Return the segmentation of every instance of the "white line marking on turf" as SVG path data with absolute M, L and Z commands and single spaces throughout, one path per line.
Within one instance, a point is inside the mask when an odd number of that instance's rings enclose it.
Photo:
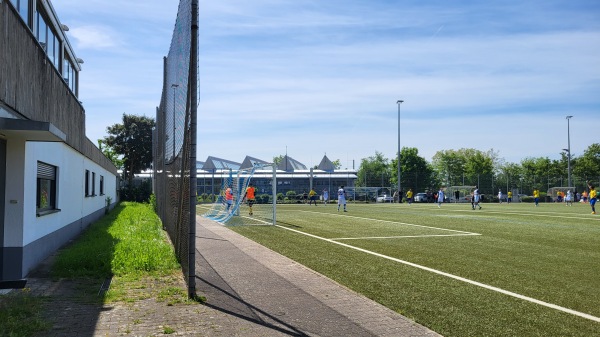
M 433 237 L 438 237 L 471 236 L 475 236 L 480 235 L 482 234 L 472 233 L 466 233 L 464 234 L 450 234 L 428 235 L 419 235 L 403 236 L 399 236 L 377 237 L 359 237 L 337 238 L 331 238 L 331 240 L 352 240 L 373 239 L 385 239 L 406 238 L 412 238 Z
M 379 222 L 397 224 L 431 229 L 435 229 L 445 231 L 460 233 L 460 235 L 480 235 L 482 234 L 463 231 L 428 226 L 414 224 L 399 222 L 386 220 L 382 220 L 369 218 L 360 217 L 348 215 L 343 215 L 344 217 L 348 217 L 358 219 L 371 221 L 375 222 Z M 339 214 L 331 213 L 327 213 L 308 211 L 301 211 L 300 212 L 314 213 L 315 214 L 323 215 L 340 216 Z
M 535 213 L 516 211 L 500 211 L 496 209 L 490 210 L 488 207 L 485 212 L 482 211 L 481 213 L 477 212 L 476 214 L 505 214 L 520 215 L 524 215 L 540 217 L 555 218 L 572 219 L 585 220 L 600 221 L 600 218 L 588 217 L 583 216 L 580 214 L 550 215 L 553 214 L 548 212 L 540 213 Z M 472 213 L 471 210 L 462 210 L 450 209 L 451 212 L 459 212 Z
M 279 225 L 276 225 L 277 227 L 318 239 L 342 246 L 369 254 L 417 268 L 460 281 L 483 288 L 504 294 L 513 297 L 540 305 L 577 316 L 597 322 L 600 322 L 600 318 L 592 315 L 580 312 L 567 308 L 539 300 L 492 286 L 468 279 L 455 275 L 407 261 L 395 258 L 374 252 L 347 244 L 300 231 Z

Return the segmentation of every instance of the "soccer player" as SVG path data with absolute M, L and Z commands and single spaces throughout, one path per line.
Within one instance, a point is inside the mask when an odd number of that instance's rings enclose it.
M 498 194 L 499 203 L 502 204 L 502 192 L 500 188 Z
M 509 190 L 507 193 L 507 202 L 509 205 L 512 201 L 512 191 Z
M 324 189 L 323 192 L 323 196 L 322 194 L 323 200 L 324 205 L 326 205 L 328 201 L 329 195 L 329 193 L 327 189 Z
M 231 187 L 228 187 L 225 192 L 225 196 L 227 207 L 227 211 L 229 212 L 233 202 L 233 195 Z
M 437 194 L 437 198 L 438 208 L 441 208 L 441 205 L 444 201 L 444 191 L 443 193 L 442 188 L 440 188 Z
M 411 205 L 412 203 L 413 197 L 413 193 L 412 189 L 409 189 L 407 193 L 406 194 L 408 204 Z
M 592 213 L 590 214 L 596 214 L 595 208 L 595 204 L 597 200 L 597 191 L 596 191 L 594 186 L 588 182 L 589 193 L 588 195 L 590 204 L 592 209 Z
M 568 190 L 565 197 L 565 205 L 568 206 L 572 206 L 572 199 L 573 197 L 570 190 Z
M 248 203 L 249 209 L 249 215 L 253 216 L 253 205 L 255 202 L 255 190 L 256 190 L 252 183 L 251 182 L 246 190 L 245 197 Z
M 539 202 L 539 198 L 540 194 L 538 189 L 536 187 L 533 192 L 534 199 L 535 203 L 535 207 L 537 207 Z
M 316 200 L 316 196 L 317 194 L 314 190 L 314 188 L 309 191 L 309 196 L 310 200 L 309 201 L 309 205 L 311 205 L 314 201 L 314 205 L 317 206 Z
M 477 186 L 475 186 L 475 188 L 473 192 L 472 203 L 472 209 L 474 210 L 476 205 L 481 211 L 482 207 L 479 204 L 480 198 L 479 191 Z
M 340 205 L 343 205 L 343 211 L 346 212 L 347 212 L 346 207 L 346 193 L 342 184 L 338 190 L 338 209 L 337 207 L 338 213 L 340 209 Z

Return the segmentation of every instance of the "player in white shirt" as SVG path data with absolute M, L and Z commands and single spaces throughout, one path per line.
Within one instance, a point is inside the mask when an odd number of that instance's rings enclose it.
M 476 205 L 479 209 L 483 208 L 479 205 L 480 198 L 479 191 L 477 187 L 478 186 L 476 186 L 473 192 L 473 196 L 472 209 L 474 210 Z
M 346 193 L 344 189 L 344 188 L 343 184 L 338 190 L 338 209 L 337 207 L 338 213 L 340 209 L 340 205 L 343 205 L 343 211 L 346 212 L 347 212 L 346 207 Z
M 572 199 L 573 197 L 570 190 L 568 190 L 566 195 L 565 198 L 565 205 L 568 206 L 572 206 Z
M 441 208 L 441 205 L 444 201 L 444 193 L 441 188 L 440 188 L 438 192 L 437 200 L 438 206 L 438 208 Z

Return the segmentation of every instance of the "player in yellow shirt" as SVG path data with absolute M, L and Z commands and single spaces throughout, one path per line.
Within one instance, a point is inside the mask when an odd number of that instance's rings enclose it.
M 317 194 L 313 187 L 309 192 L 309 205 L 314 202 L 314 205 L 317 206 L 316 198 Z
M 595 208 L 595 204 L 597 200 L 598 196 L 597 197 L 597 192 L 594 186 L 588 182 L 589 192 L 588 197 L 589 195 L 589 202 L 591 206 L 592 210 L 592 213 L 590 214 L 596 214 Z
M 538 189 L 534 189 L 533 194 L 535 202 L 535 206 L 537 207 L 538 206 L 540 193 Z
M 409 205 L 412 204 L 413 193 L 412 189 L 409 189 L 409 191 L 407 191 L 406 195 L 407 201 Z
M 513 195 L 512 191 L 509 190 L 507 193 L 507 202 L 509 205 L 512 201 L 512 195 Z

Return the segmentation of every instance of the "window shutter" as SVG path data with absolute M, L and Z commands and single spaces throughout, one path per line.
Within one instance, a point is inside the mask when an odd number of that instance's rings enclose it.
M 55 166 L 40 162 L 38 162 L 37 173 L 37 177 L 40 178 L 52 180 L 55 180 L 56 173 L 56 169 Z

